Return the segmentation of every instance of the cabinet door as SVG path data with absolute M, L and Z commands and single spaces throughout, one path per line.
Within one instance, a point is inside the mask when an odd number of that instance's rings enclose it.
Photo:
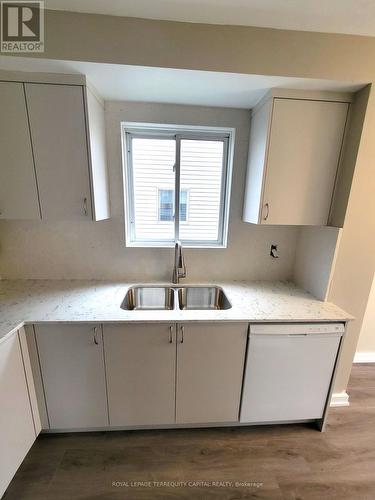
M 7 219 L 36 219 L 40 218 L 39 204 L 28 121 L 23 84 L 12 82 L 0 82 L 0 149 L 1 153 L 0 166 L 0 218 Z
M 88 325 L 51 325 L 39 325 L 35 327 L 37 344 L 45 393 L 47 410 L 51 429 L 63 429 L 99 427 L 108 426 L 108 416 L 106 398 L 106 391 L 102 334 L 100 326 Z
M 349 105 L 347 103 L 275 98 L 274 102 L 263 199 L 263 211 L 260 222 L 268 224 L 310 225 L 327 225 L 329 213 Z
M 38 435 L 42 429 L 41 422 L 38 397 L 37 395 L 32 368 L 29 348 L 28 347 L 26 335 L 25 328 L 21 328 L 18 332 L 19 339 L 25 374 L 31 408 L 35 431 L 36 435 Z
M 1 403 L 0 420 L 0 499 L 8 485 L 36 438 L 22 357 L 19 341 L 18 334 L 13 334 L 10 338 L 0 344 L 0 399 Z
M 26 95 L 29 114 L 31 132 L 40 197 L 42 218 L 48 220 L 65 220 L 86 219 L 92 217 L 88 155 L 83 94 L 83 88 L 78 86 L 43 84 L 25 84 Z
M 119 325 L 104 325 L 104 338 L 108 391 L 109 415 L 111 426 L 123 426 L 169 424 L 173 424 L 175 420 L 175 367 L 176 357 L 175 326 L 168 324 L 123 324 Z
M 177 378 L 176 401 L 176 423 L 199 423 L 232 422 L 239 421 L 239 409 L 248 324 L 240 323 L 191 323 L 177 326 Z

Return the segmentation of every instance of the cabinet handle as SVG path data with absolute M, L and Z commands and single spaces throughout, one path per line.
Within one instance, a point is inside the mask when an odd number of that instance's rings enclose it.
M 263 218 L 263 220 L 267 221 L 266 220 L 268 219 L 269 213 L 269 203 L 265 203 L 264 208 L 266 209 L 266 213 Z
M 183 344 L 184 342 L 184 326 L 182 326 L 180 327 L 181 333 L 181 338 L 180 343 Z
M 86 217 L 88 214 L 87 203 L 87 199 L 86 196 L 83 200 L 83 213 Z
M 173 326 L 170 326 L 169 329 L 169 343 L 172 344 L 173 342 Z
M 96 345 L 100 344 L 99 343 L 97 339 L 97 331 L 98 329 L 96 325 L 93 329 L 94 334 L 93 339 L 94 337 L 94 344 Z

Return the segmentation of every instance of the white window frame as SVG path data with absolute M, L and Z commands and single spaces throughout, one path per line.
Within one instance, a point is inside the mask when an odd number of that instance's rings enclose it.
M 127 247 L 173 247 L 178 237 L 179 233 L 180 161 L 180 147 L 181 139 L 212 140 L 222 140 L 224 144 L 222 179 L 222 185 L 219 220 L 218 239 L 214 241 L 181 240 L 183 246 L 193 248 L 227 248 L 231 189 L 232 181 L 235 129 L 223 127 L 195 126 L 160 124 L 149 124 L 134 122 L 122 122 L 121 127 L 122 155 L 124 195 L 125 229 L 125 239 Z M 133 137 L 140 138 L 147 138 L 172 139 L 176 140 L 175 187 L 175 238 L 170 240 L 157 240 L 153 239 L 141 240 L 135 238 L 134 195 L 133 182 L 131 140 Z

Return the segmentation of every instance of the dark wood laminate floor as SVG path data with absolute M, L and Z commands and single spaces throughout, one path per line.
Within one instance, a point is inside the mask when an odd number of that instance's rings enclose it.
M 306 425 L 298 425 L 216 429 L 114 432 L 48 435 L 39 436 L 5 494 L 5 500 L 42 500 L 193 499 L 233 499 L 256 498 L 277 499 L 358 500 L 375 498 L 375 365 L 354 365 L 348 389 L 351 407 L 331 409 L 326 432 L 321 433 Z

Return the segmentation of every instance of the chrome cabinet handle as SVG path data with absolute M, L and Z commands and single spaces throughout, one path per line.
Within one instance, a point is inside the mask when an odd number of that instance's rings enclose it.
M 96 345 L 100 344 L 99 343 L 97 339 L 97 331 L 98 329 L 96 325 L 93 329 L 94 334 L 93 339 L 94 337 L 94 344 Z
M 269 213 L 269 203 L 265 203 L 264 208 L 267 210 L 265 216 L 264 214 L 263 220 L 267 221 L 266 220 L 268 219 Z
M 172 344 L 173 342 L 173 326 L 170 326 L 169 329 L 169 343 Z
M 88 214 L 87 203 L 87 199 L 86 196 L 83 200 L 83 213 L 86 217 Z
M 184 326 L 182 326 L 180 327 L 181 333 L 181 338 L 180 343 L 183 344 L 184 342 Z

